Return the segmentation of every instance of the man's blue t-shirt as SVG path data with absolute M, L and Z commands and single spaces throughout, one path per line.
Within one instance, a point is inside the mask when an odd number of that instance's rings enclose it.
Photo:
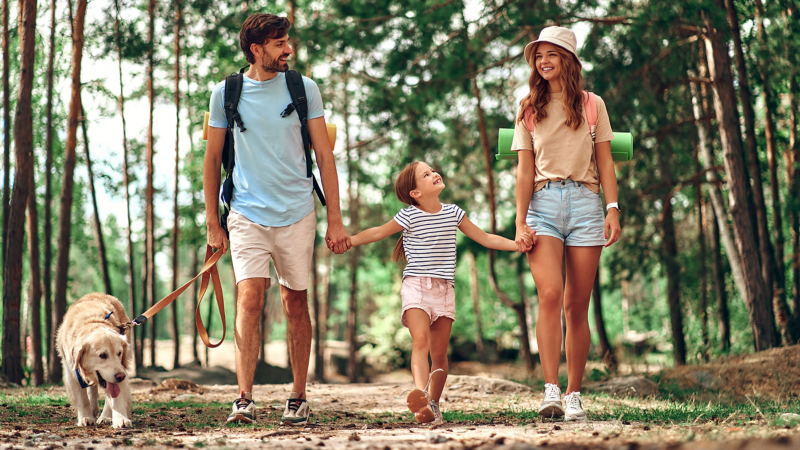
M 305 157 L 302 143 L 301 126 L 296 111 L 284 119 L 280 115 L 291 102 L 291 97 L 287 88 L 285 74 L 281 72 L 271 80 L 260 82 L 244 76 L 242 92 L 238 107 L 246 132 L 241 132 L 238 127 L 234 126 L 235 154 L 235 167 L 233 173 L 234 189 L 231 208 L 251 221 L 264 226 L 286 226 L 297 222 L 314 210 L 314 202 L 311 179 L 307 178 Z M 209 126 L 224 129 L 227 123 L 224 107 L 225 81 L 215 86 L 211 96 Z M 313 80 L 303 77 L 308 105 L 308 120 L 324 116 L 323 104 L 318 86 Z

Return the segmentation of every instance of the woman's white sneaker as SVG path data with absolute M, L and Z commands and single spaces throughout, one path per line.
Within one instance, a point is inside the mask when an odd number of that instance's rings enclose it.
M 565 421 L 586 421 L 587 419 L 586 414 L 584 410 L 580 392 L 572 392 L 565 397 L 566 408 Z
M 548 383 L 549 384 L 545 384 L 545 395 L 541 405 L 538 411 L 539 415 L 543 418 L 559 418 L 565 415 L 561 399 L 561 393 L 559 388 L 557 385 Z

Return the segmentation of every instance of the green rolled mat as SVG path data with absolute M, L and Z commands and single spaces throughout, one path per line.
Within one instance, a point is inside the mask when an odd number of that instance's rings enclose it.
M 633 155 L 633 141 L 631 133 L 614 132 L 614 138 L 611 142 L 611 151 L 613 160 L 623 162 L 631 160 Z M 517 159 L 517 152 L 511 150 L 511 146 L 514 134 L 514 129 L 507 129 L 503 128 L 499 130 L 498 139 L 498 152 L 496 156 L 497 160 L 506 159 Z

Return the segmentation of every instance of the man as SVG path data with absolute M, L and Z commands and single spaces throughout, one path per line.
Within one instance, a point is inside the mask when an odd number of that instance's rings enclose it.
M 270 285 L 269 260 L 273 260 L 279 280 L 282 305 L 287 318 L 289 350 L 294 380 L 293 390 L 286 403 L 281 423 L 304 426 L 310 413 L 305 393 L 312 333 L 307 301 L 307 289 L 316 228 L 312 179 L 307 178 L 300 122 L 296 112 L 285 117 L 280 115 L 291 102 L 285 76 L 288 58 L 293 52 L 288 43 L 290 22 L 285 18 L 269 14 L 255 14 L 246 19 L 240 33 L 240 45 L 250 66 L 244 74 L 242 91 L 238 107 L 246 132 L 234 126 L 235 158 L 233 199 L 227 223 L 238 294 L 234 332 L 236 371 L 240 396 L 233 403 L 233 410 L 226 422 L 253 423 L 256 419 L 256 408 L 252 398 L 253 381 L 260 347 L 260 328 L 265 289 Z M 332 250 L 338 255 L 351 247 L 341 219 L 335 162 L 327 134 L 320 91 L 314 81 L 303 77 L 308 105 L 308 127 L 321 175 L 321 180 L 327 201 L 328 228 L 326 237 Z M 225 232 L 218 221 L 221 158 L 227 123 L 224 107 L 224 81 L 215 87 L 211 95 L 209 128 L 203 178 L 207 219 L 207 240 L 212 247 L 226 251 L 228 246 Z

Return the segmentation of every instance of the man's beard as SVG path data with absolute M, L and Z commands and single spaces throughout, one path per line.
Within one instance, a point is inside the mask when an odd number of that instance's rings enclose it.
M 285 72 L 289 69 L 288 62 L 282 62 L 278 59 L 274 59 L 270 61 L 266 61 L 262 60 L 261 69 L 266 72 Z M 268 57 L 265 55 L 264 60 Z

